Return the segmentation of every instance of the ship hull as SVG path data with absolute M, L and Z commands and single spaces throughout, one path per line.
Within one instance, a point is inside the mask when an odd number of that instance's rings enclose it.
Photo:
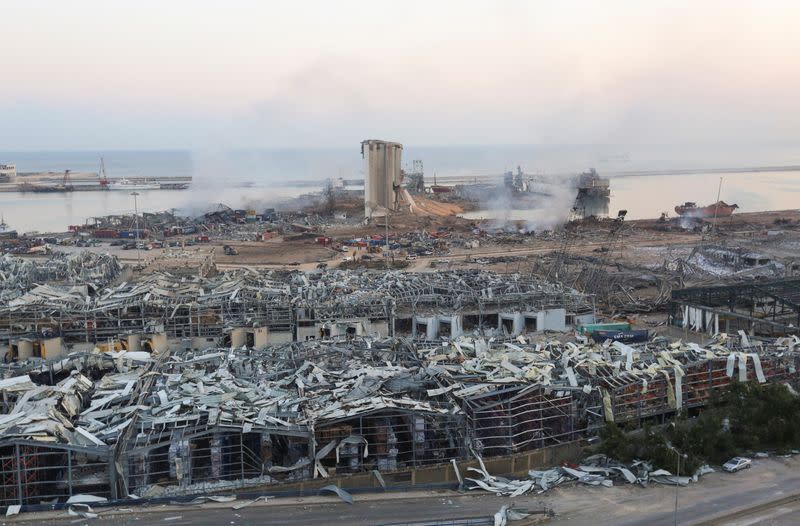
M 154 190 L 161 189 L 161 184 L 138 184 L 118 185 L 112 184 L 107 187 L 108 190 L 115 191 L 124 191 L 147 190 Z
M 734 206 L 722 205 L 718 206 L 710 205 L 712 206 L 700 207 L 695 207 L 675 206 L 675 212 L 682 217 L 697 218 L 712 218 L 716 217 L 721 218 L 730 217 L 734 211 L 738 207 Z

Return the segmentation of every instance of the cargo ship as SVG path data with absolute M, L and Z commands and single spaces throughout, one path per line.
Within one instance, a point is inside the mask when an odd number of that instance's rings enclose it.
M 681 205 L 675 207 L 675 212 L 682 217 L 697 218 L 729 217 L 733 214 L 734 210 L 739 208 L 737 204 L 730 205 L 722 201 L 703 207 L 698 207 L 695 202 L 687 202 Z
M 10 228 L 8 224 L 5 223 L 3 216 L 0 216 L 0 239 L 13 239 L 17 238 L 17 231 Z
M 125 190 L 129 191 L 140 190 L 181 190 L 188 189 L 190 183 L 180 182 L 174 182 L 164 183 L 157 181 L 151 181 L 146 179 L 143 181 L 134 181 L 124 178 L 114 181 L 109 180 L 107 176 L 104 164 L 104 160 L 101 156 L 100 162 L 99 183 L 100 189 L 107 190 Z
M 455 189 L 451 186 L 441 185 L 437 184 L 436 177 L 436 173 L 434 173 L 434 180 L 433 185 L 430 186 L 430 190 L 435 194 L 451 193 Z
M 107 188 L 110 190 L 125 190 L 129 191 L 138 190 L 156 190 L 161 189 L 161 184 L 158 182 L 149 182 L 151 181 L 137 182 L 124 178 L 117 181 L 108 182 Z

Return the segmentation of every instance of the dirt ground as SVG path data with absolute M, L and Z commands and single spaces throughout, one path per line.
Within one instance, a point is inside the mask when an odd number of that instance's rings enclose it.
M 214 260 L 220 264 L 257 265 L 261 264 L 280 265 L 291 265 L 295 263 L 314 263 L 328 260 L 337 254 L 332 250 L 316 242 L 312 239 L 302 240 L 286 240 L 279 238 L 261 242 L 235 242 L 228 243 L 236 248 L 239 254 L 234 256 L 225 255 L 221 247 L 215 243 L 216 247 Z
M 778 259 L 796 257 L 800 250 L 800 210 L 788 210 L 740 214 L 717 221 L 714 229 L 685 230 L 675 223 L 644 220 L 626 222 L 618 235 L 612 235 L 613 222 L 609 220 L 574 223 L 567 227 L 567 233 L 526 235 L 515 232 L 485 232 L 475 235 L 473 230 L 480 226 L 477 222 L 453 216 L 439 217 L 400 213 L 389 217 L 389 232 L 394 235 L 445 230 L 450 232 L 451 248 L 447 255 L 420 256 L 409 264 L 409 270 L 419 272 L 458 268 L 478 268 L 500 272 L 533 273 L 542 258 L 562 252 L 643 269 L 656 269 L 667 261 L 687 257 L 696 246 L 703 244 L 743 245 L 766 251 Z M 283 267 L 312 271 L 320 261 L 336 268 L 345 258 L 363 256 L 362 252 L 343 253 L 317 243 L 313 234 L 303 236 L 277 237 L 263 242 L 214 239 L 210 242 L 181 248 L 170 248 L 142 251 L 138 255 L 150 270 L 197 267 L 210 256 L 221 270 L 243 266 L 274 268 Z M 317 232 L 338 241 L 386 233 L 386 225 L 381 219 L 370 225 L 332 224 Z M 137 263 L 137 252 L 103 244 L 88 250 L 112 253 L 127 263 Z M 225 256 L 223 248 L 228 243 L 240 252 L 235 256 Z M 477 248 L 467 248 L 458 240 L 478 240 Z M 57 247 L 64 251 L 85 250 L 75 247 Z

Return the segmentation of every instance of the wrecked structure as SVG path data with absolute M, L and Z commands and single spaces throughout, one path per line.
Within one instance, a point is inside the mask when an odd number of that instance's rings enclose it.
M 779 276 L 785 271 L 785 265 L 764 253 L 758 252 L 748 247 L 705 244 L 694 248 L 685 262 L 711 275 L 718 276 L 740 278 L 754 278 Z
M 660 340 L 634 346 L 617 343 L 586 345 L 553 341 L 534 343 L 523 338 L 504 342 L 474 338 L 414 343 L 403 338 L 334 340 L 285 344 L 260 350 L 244 348 L 212 348 L 196 351 L 77 353 L 45 363 L 29 362 L 6 366 L 6 378 L 0 381 L 4 402 L 0 419 L 1 504 L 34 504 L 86 492 L 112 499 L 134 494 L 145 498 L 231 489 L 248 485 L 274 485 L 359 472 L 391 473 L 478 456 L 506 455 L 578 441 L 595 435 L 604 422 L 637 423 L 703 407 L 712 395 L 737 381 L 779 382 L 797 386 L 800 340 L 793 338 L 760 341 L 722 336 L 708 347 Z
M 574 182 L 577 192 L 575 203 L 573 210 L 581 217 L 585 218 L 590 217 L 604 217 L 608 215 L 610 199 L 610 180 L 599 176 L 593 167 L 588 172 L 584 172 L 575 178 Z
M 402 180 L 401 159 L 403 147 L 400 143 L 377 140 L 366 140 L 361 142 L 361 151 L 365 166 L 364 202 L 365 206 L 364 213 L 366 218 L 382 216 L 391 211 L 398 210 Z
M 84 251 L 73 255 L 57 254 L 45 260 L 38 261 L 18 258 L 7 255 L 0 256 L 0 300 L 7 301 L 15 297 L 22 291 L 30 289 L 34 284 L 47 282 L 63 286 L 78 287 L 95 290 L 108 285 L 121 273 L 122 268 L 117 259 L 111 256 Z
M 796 334 L 800 325 L 800 278 L 786 278 L 777 280 L 742 283 L 718 286 L 694 287 L 673 291 L 669 314 L 671 323 L 698 332 L 705 332 L 710 334 L 743 330 L 750 334 L 765 335 L 779 335 Z
M 238 270 L 207 277 L 182 277 L 165 272 L 151 274 L 137 281 L 104 286 L 79 287 L 29 283 L 29 288 L 16 289 L 0 309 L 0 336 L 13 345 L 22 339 L 38 340 L 44 337 L 58 337 L 75 349 L 91 350 L 95 345 L 122 338 L 126 350 L 200 349 L 219 345 L 256 347 L 324 338 L 403 335 L 430 340 L 470 333 L 511 337 L 545 330 L 561 331 L 595 319 L 591 298 L 568 288 L 517 275 L 505 276 L 483 271 L 445 271 L 433 273 L 327 271 L 314 273 Z M 17 350 L 6 355 L 7 360 L 21 359 Z

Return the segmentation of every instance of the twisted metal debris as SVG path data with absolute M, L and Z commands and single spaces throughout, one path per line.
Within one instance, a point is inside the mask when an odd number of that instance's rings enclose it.
M 4 402 L 0 425 L 0 462 L 23 462 L 42 479 L 22 482 L 26 494 L 18 495 L 16 478 L 7 488 L 5 503 L 91 492 L 110 498 L 129 493 L 149 496 L 235 487 L 245 484 L 270 484 L 372 470 L 383 472 L 479 456 L 492 457 L 581 440 L 594 435 L 604 421 L 631 422 L 706 404 L 710 393 L 738 381 L 781 382 L 797 388 L 800 338 L 757 341 L 723 336 L 707 347 L 663 340 L 632 346 L 620 344 L 534 343 L 521 338 L 514 343 L 465 337 L 448 342 L 414 342 L 398 338 L 295 343 L 258 350 L 242 348 L 167 352 L 155 355 L 141 352 L 75 353 L 52 363 L 31 362 L 14 366 L 20 373 L 0 381 Z M 500 488 L 502 493 L 534 490 L 568 476 L 585 483 L 601 483 L 616 473 L 630 480 L 626 472 L 605 466 L 603 473 L 538 472 L 522 484 Z M 485 475 L 477 480 L 496 490 Z

